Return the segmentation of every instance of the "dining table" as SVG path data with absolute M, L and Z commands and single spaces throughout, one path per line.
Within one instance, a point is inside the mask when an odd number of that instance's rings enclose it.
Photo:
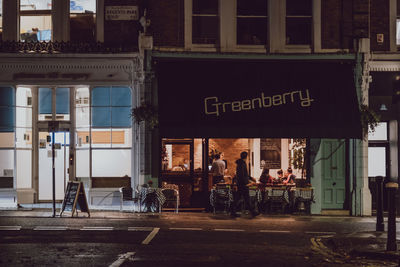
M 164 203 L 165 203 L 166 199 L 166 198 L 162 192 L 162 188 L 146 187 L 142 187 L 139 192 L 140 206 L 140 212 L 157 212 L 157 211 L 161 212 L 161 208 Z

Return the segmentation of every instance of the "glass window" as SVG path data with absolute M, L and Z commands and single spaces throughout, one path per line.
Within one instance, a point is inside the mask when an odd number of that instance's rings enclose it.
M 397 0 L 397 11 L 396 28 L 396 43 L 399 47 L 400 45 L 400 0 Z
M 256 0 L 252 1 L 244 0 L 237 0 L 237 44 L 250 45 L 266 45 L 268 22 L 267 16 L 268 12 L 267 8 L 268 4 L 267 0 Z
M 2 0 L 0 0 L 0 42 L 2 39 Z
M 32 148 L 32 94 L 30 88 L 18 87 L 16 95 L 16 148 Z
M 92 89 L 92 126 L 95 127 L 131 127 L 131 119 L 130 115 L 131 107 L 131 91 L 129 87 L 97 87 Z
M 78 42 L 95 42 L 96 18 L 96 0 L 70 0 L 70 40 Z
M 192 25 L 192 42 L 198 44 L 216 44 L 219 37 L 219 19 L 218 0 L 193 0 Z
M 0 87 L 0 115 L 1 113 L 0 120 L 0 132 L 13 132 L 14 130 L 15 122 L 14 118 L 15 114 L 15 92 L 14 88 L 10 87 Z
M 368 140 L 371 141 L 384 141 L 388 140 L 387 126 L 387 122 L 381 122 L 375 127 L 375 131 L 373 133 L 369 127 L 368 136 Z
M 105 150 L 92 150 L 92 177 L 122 177 L 126 175 L 131 177 L 131 149 L 107 149 Z
M 69 114 L 70 103 L 69 98 L 69 88 L 57 88 L 56 91 L 56 113 L 59 114 Z
M 312 0 L 286 0 L 286 44 L 301 45 L 307 45 L 311 44 L 312 13 Z
M 29 42 L 46 41 L 51 41 L 52 25 L 51 20 L 52 0 L 21 0 L 20 5 L 20 37 L 21 41 Z
M 386 177 L 386 148 L 384 147 L 368 147 L 368 176 L 370 177 L 381 176 Z
M 52 114 L 52 89 L 50 88 L 39 88 L 39 95 L 38 99 L 39 103 L 39 114 Z

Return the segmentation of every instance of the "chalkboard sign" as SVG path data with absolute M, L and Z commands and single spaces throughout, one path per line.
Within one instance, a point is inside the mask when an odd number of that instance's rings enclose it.
M 72 213 L 71 217 L 73 217 L 74 213 L 78 214 L 78 210 L 82 212 L 87 212 L 90 218 L 90 213 L 84 189 L 83 183 L 81 182 L 76 182 L 70 181 L 72 182 L 68 182 L 60 214 L 60 218 L 61 217 L 63 212 L 65 211 L 70 212 Z

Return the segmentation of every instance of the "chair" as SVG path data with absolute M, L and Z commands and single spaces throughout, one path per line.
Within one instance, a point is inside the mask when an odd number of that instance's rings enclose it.
M 224 212 L 229 212 L 231 203 L 233 200 L 232 192 L 229 186 L 225 185 L 219 185 L 217 184 L 215 189 L 212 190 L 210 197 L 211 204 L 213 207 L 213 212 L 215 215 L 217 207 L 222 206 L 223 206 L 224 210 Z
M 165 197 L 165 201 L 163 205 L 175 204 L 175 212 L 178 213 L 179 207 L 179 192 L 178 190 L 171 187 L 172 188 L 162 188 L 161 191 Z M 160 212 L 162 208 L 163 207 L 160 207 Z
M 120 211 L 124 210 L 123 209 L 123 205 L 124 201 L 128 201 L 133 202 L 137 201 L 133 196 L 133 191 L 131 187 L 121 187 L 120 189 L 119 187 L 120 197 Z
M 272 190 L 269 190 L 267 197 L 268 197 L 269 209 L 269 211 L 274 210 L 281 210 L 282 214 L 285 210 L 286 205 L 287 206 L 289 202 L 287 189 L 285 188 L 272 188 Z

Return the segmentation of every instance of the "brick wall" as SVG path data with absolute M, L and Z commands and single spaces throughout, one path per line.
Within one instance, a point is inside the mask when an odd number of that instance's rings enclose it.
M 390 49 L 389 16 L 389 0 L 371 0 L 370 24 L 371 30 L 370 34 L 371 42 L 371 51 L 389 51 Z M 384 40 L 381 44 L 377 42 L 377 34 L 384 34 Z
M 243 138 L 239 139 L 210 139 L 209 141 L 209 145 L 210 147 L 214 147 L 219 151 L 223 152 L 224 154 L 224 159 L 227 160 L 228 170 L 228 174 L 232 176 L 234 176 L 236 171 L 236 166 L 235 161 L 240 158 L 240 153 L 243 151 L 248 151 L 249 149 L 249 144 L 248 139 L 244 139 Z
M 322 1 L 321 12 L 321 44 L 323 49 L 331 49 L 338 48 L 342 47 L 342 26 L 343 28 L 342 21 L 342 0 L 326 0 Z
M 151 21 L 149 29 L 149 34 L 153 34 L 154 46 L 163 46 L 184 47 L 184 0 L 149 0 L 147 6 L 147 13 L 148 17 Z

